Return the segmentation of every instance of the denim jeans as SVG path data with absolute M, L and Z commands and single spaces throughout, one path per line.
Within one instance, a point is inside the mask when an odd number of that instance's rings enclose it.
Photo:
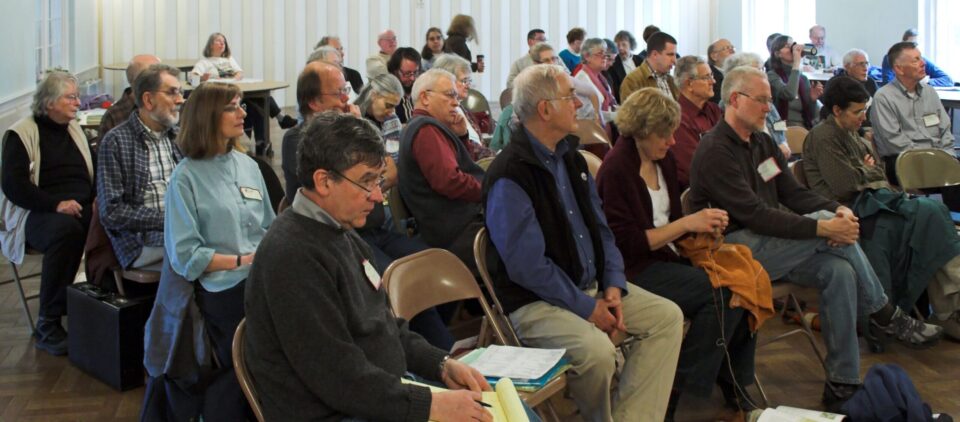
M 882 308 L 888 301 L 881 284 L 860 246 L 856 244 L 836 248 L 829 246 L 825 238 L 801 239 L 786 239 L 760 235 L 748 229 L 744 229 L 728 234 L 725 239 L 729 243 L 744 244 L 751 249 L 755 259 L 763 265 L 772 280 L 785 278 L 793 283 L 818 289 L 822 335 L 827 348 L 826 364 L 827 376 L 830 381 L 850 384 L 859 383 L 859 343 L 856 332 L 858 317 L 872 314 Z M 832 218 L 833 213 L 822 211 L 805 215 L 816 220 Z

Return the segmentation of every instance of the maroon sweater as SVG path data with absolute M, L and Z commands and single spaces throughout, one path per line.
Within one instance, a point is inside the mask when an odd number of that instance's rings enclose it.
M 657 261 L 676 261 L 680 259 L 667 245 L 652 251 L 645 231 L 655 228 L 653 222 L 652 203 L 646 183 L 640 175 L 641 163 L 635 141 L 631 138 L 621 137 L 606 157 L 597 175 L 598 192 L 602 200 L 604 212 L 610 227 L 616 238 L 616 244 L 623 256 L 627 280 L 635 280 L 645 268 Z M 676 162 L 672 152 L 668 151 L 664 159 L 657 162 L 661 168 L 670 200 L 670 221 L 674 221 L 682 217 Z

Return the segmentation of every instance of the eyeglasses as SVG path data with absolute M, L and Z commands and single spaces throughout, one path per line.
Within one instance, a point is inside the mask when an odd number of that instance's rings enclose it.
M 337 96 L 335 97 L 349 96 L 351 89 L 350 87 L 345 85 L 341 88 L 335 92 L 329 93 L 325 93 L 321 92 L 320 95 L 323 96 Z
M 698 76 L 700 75 L 689 78 L 692 80 L 697 80 L 714 81 L 715 83 L 715 79 L 712 74 L 708 74 L 710 75 Z
M 454 90 L 444 92 L 432 90 L 426 90 L 426 92 L 435 93 L 442 95 L 454 101 L 458 101 L 459 97 L 458 93 Z
M 546 99 L 544 100 L 550 102 L 555 101 L 567 101 L 576 102 L 579 98 L 575 95 L 569 95 L 571 96 L 567 96 L 551 99 Z
M 443 40 L 442 36 L 432 36 L 428 38 L 428 41 L 441 41 Z
M 163 93 L 171 97 L 177 98 L 178 97 L 182 97 L 183 93 L 181 89 L 179 88 L 174 87 L 167 90 L 158 90 L 153 92 L 156 92 Z
M 737 93 L 745 97 L 757 102 L 765 105 L 771 103 L 772 99 L 768 97 L 754 97 L 747 94 L 743 92 L 737 91 Z
M 397 37 L 393 36 L 395 37 L 384 37 L 377 39 L 380 41 L 386 41 L 395 42 L 397 41 Z
M 79 101 L 80 98 L 79 94 L 66 94 L 62 96 L 62 97 L 72 102 L 77 101 Z
M 415 77 L 419 76 L 420 72 L 419 68 L 418 70 L 407 72 L 402 71 L 398 70 L 397 72 L 400 77 L 403 78 L 408 78 Z
M 338 171 L 334 170 L 329 170 L 333 173 L 346 180 L 358 188 L 362 190 L 366 193 L 365 197 L 368 199 L 371 197 L 375 190 L 379 189 L 382 194 L 383 190 L 383 186 L 385 182 L 385 178 L 382 176 L 370 182 L 365 185 L 355 181 L 347 177 Z
M 713 51 L 717 52 L 734 51 L 735 49 L 735 47 L 731 45 L 727 45 L 727 46 L 722 47 L 715 50 Z
M 472 85 L 472 81 L 473 82 L 471 78 L 468 77 L 463 79 L 457 80 L 457 83 L 468 87 Z
M 859 61 L 861 62 L 856 62 L 852 63 L 853 65 L 861 67 L 869 67 L 870 63 L 869 61 Z
M 241 109 L 245 114 L 247 107 L 245 103 L 241 103 L 239 104 L 231 104 L 224 107 L 224 112 L 227 113 L 236 113 L 240 111 Z

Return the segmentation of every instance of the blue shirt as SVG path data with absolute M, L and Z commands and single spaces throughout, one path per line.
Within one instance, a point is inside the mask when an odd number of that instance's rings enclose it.
M 201 160 L 186 158 L 174 169 L 167 191 L 164 224 L 164 244 L 166 255 L 173 270 L 190 281 L 199 280 L 206 291 L 217 292 L 231 288 L 247 277 L 250 267 L 246 266 L 225 271 L 205 272 L 215 253 L 231 255 L 246 255 L 254 252 L 275 217 L 259 167 L 251 158 L 236 150 L 212 158 Z
M 571 73 L 581 61 L 581 56 L 572 52 L 568 49 L 563 49 L 559 54 L 559 56 Z
M 486 213 L 486 224 L 492 240 L 505 264 L 509 277 L 512 281 L 529 290 L 548 303 L 567 309 L 585 319 L 589 317 L 595 306 L 596 300 L 583 292 L 597 279 L 601 287 L 620 287 L 622 296 L 627 294 L 622 255 L 616 247 L 613 234 L 606 221 L 592 176 L 583 174 L 590 182 L 590 198 L 580 198 L 589 200 L 597 222 L 604 254 L 604 273 L 598 277 L 594 261 L 595 253 L 592 240 L 572 188 L 562 158 L 570 146 L 565 140 L 558 143 L 555 151 L 551 152 L 527 131 L 535 155 L 553 176 L 573 234 L 583 272 L 581 279 L 573 280 L 559 267 L 546 257 L 543 232 L 536 218 L 531 199 L 516 182 L 505 178 L 499 179 L 492 187 L 488 195 Z

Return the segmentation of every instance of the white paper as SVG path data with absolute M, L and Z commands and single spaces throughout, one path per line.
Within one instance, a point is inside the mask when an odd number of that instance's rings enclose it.
M 837 414 L 821 411 L 796 408 L 785 406 L 779 406 L 775 409 L 771 408 L 764 410 L 757 422 L 838 422 L 844 419 L 844 415 Z
M 565 353 L 565 349 L 548 349 L 526 348 L 508 346 L 492 345 L 485 350 L 483 354 L 470 364 L 482 374 L 489 377 L 506 377 L 521 380 L 529 380 L 539 378 L 556 365 Z

